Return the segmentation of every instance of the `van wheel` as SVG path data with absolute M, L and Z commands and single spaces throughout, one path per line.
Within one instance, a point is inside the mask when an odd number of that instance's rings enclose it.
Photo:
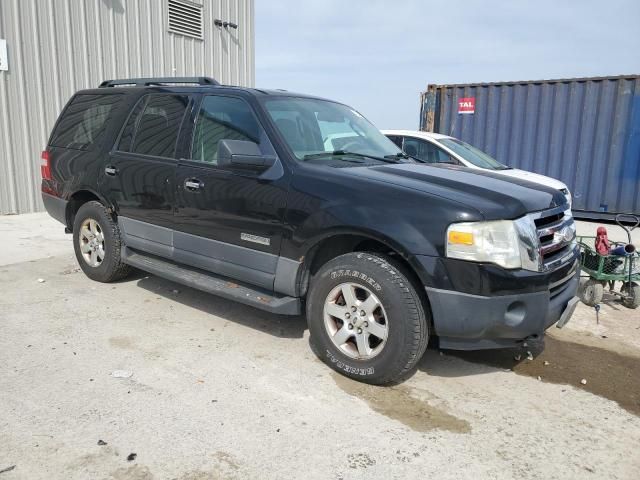
M 373 384 L 384 384 L 398 381 L 413 369 L 424 353 L 428 342 L 428 318 L 417 290 L 404 272 L 404 268 L 387 257 L 371 253 L 357 252 L 338 256 L 327 263 L 312 277 L 306 310 L 312 345 L 319 358 L 339 373 L 360 381 Z
M 101 282 L 110 282 L 126 277 L 132 269 L 121 261 L 121 251 L 122 243 L 118 226 L 104 206 L 99 201 L 91 201 L 82 205 L 76 214 L 73 227 L 73 238 L 75 254 L 79 264 L 83 271 L 89 278 Z

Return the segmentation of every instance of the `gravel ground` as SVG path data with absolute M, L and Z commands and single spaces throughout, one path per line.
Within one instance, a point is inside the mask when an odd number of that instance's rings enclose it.
M 0 235 L 4 241 L 0 257 L 0 471 L 0 479 L 266 479 L 297 478 L 322 479 L 399 478 L 480 479 L 588 478 L 636 479 L 640 470 L 640 310 L 630 311 L 613 301 L 603 305 L 598 325 L 593 310 L 581 305 L 572 321 L 563 330 L 551 329 L 545 346 L 536 343 L 517 351 L 455 353 L 428 350 L 416 374 L 398 386 L 383 388 L 357 384 L 333 373 L 315 358 L 309 347 L 305 319 L 275 316 L 143 274 L 112 285 L 90 282 L 77 268 L 69 240 L 55 222 L 40 214 L 17 217 L 0 217 Z M 112 376 L 117 369 L 133 374 L 126 379 Z

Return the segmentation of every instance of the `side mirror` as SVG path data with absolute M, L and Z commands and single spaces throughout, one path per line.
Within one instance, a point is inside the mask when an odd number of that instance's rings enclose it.
M 225 168 L 241 168 L 257 170 L 264 170 L 271 166 L 275 163 L 275 157 L 263 155 L 257 144 L 250 141 L 225 139 L 218 142 L 217 153 L 218 166 Z

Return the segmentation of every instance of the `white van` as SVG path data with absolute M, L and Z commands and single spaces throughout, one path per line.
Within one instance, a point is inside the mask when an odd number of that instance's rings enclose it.
M 502 164 L 484 152 L 461 140 L 445 135 L 427 132 L 406 130 L 383 130 L 382 132 L 407 154 L 429 163 L 453 163 L 472 168 L 491 170 L 499 174 L 531 181 L 560 190 L 566 197 L 571 207 L 572 201 L 571 194 L 567 186 L 562 182 L 554 178 L 523 170 L 511 168 Z

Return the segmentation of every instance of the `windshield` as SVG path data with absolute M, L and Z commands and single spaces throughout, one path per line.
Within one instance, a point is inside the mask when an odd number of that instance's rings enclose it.
M 341 159 L 351 153 L 376 159 L 403 157 L 402 151 L 359 113 L 344 105 L 324 100 L 292 97 L 265 100 L 266 109 L 290 148 L 298 160 L 320 159 L 325 161 L 329 159 Z
M 471 145 L 457 139 L 451 138 L 441 138 L 436 140 L 467 161 L 478 167 L 485 169 L 501 170 L 510 168 L 502 164 L 484 152 Z

